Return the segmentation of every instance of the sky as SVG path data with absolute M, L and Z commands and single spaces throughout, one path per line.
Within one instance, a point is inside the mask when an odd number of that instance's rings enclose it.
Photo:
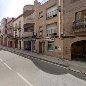
M 4 17 L 16 17 L 21 14 L 23 13 L 23 7 L 26 5 L 35 3 L 34 2 L 34 0 L 0 0 L 0 20 Z M 37 1 L 42 2 L 44 0 L 39 0 Z

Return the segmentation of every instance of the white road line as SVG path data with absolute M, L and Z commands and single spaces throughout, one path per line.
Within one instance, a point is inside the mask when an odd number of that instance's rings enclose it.
M 7 65 L 7 64 L 3 62 L 5 66 L 9 69 L 13 71 L 13 69 Z
M 1 62 L 4 62 L 2 61 L 4 60 L 0 59 Z
M 8 63 L 7 65 L 0 57 L 0 61 L 10 70 L 13 71 L 24 81 L 30 86 L 34 86 L 26 79 L 19 73 L 15 71 L 9 66 L 8 67 Z
M 16 72 L 17 75 L 23 80 L 30 86 L 33 86 L 28 80 L 23 77 L 20 73 Z

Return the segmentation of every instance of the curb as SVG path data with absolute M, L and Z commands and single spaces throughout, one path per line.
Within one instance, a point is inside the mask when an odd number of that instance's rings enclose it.
M 20 55 L 24 57 L 28 59 L 29 58 L 31 58 L 36 59 L 41 61 L 46 62 L 50 64 L 52 64 L 63 68 L 74 72 L 79 73 L 86 75 L 86 73 L 79 70 L 74 69 L 72 68 L 68 68 L 70 67 L 59 63 L 58 63 L 44 59 L 34 56 L 25 54 L 21 52 L 16 52 L 15 50 L 3 49 L 4 48 L 0 49 L 1 50 L 10 51 L 8 52 L 14 53 L 18 55 Z M 27 57 L 28 57 L 28 58 L 27 58 Z

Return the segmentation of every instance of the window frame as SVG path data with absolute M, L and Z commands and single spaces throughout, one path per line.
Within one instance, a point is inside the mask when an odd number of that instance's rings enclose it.
M 48 46 L 47 50 L 50 51 L 54 51 L 54 41 L 48 41 Z M 53 46 L 52 47 L 50 50 L 49 45 Z

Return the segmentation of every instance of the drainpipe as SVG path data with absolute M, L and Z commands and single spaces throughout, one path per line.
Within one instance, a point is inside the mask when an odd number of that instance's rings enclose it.
M 61 0 L 59 0 L 59 8 L 58 6 L 59 12 L 59 38 L 61 38 Z

